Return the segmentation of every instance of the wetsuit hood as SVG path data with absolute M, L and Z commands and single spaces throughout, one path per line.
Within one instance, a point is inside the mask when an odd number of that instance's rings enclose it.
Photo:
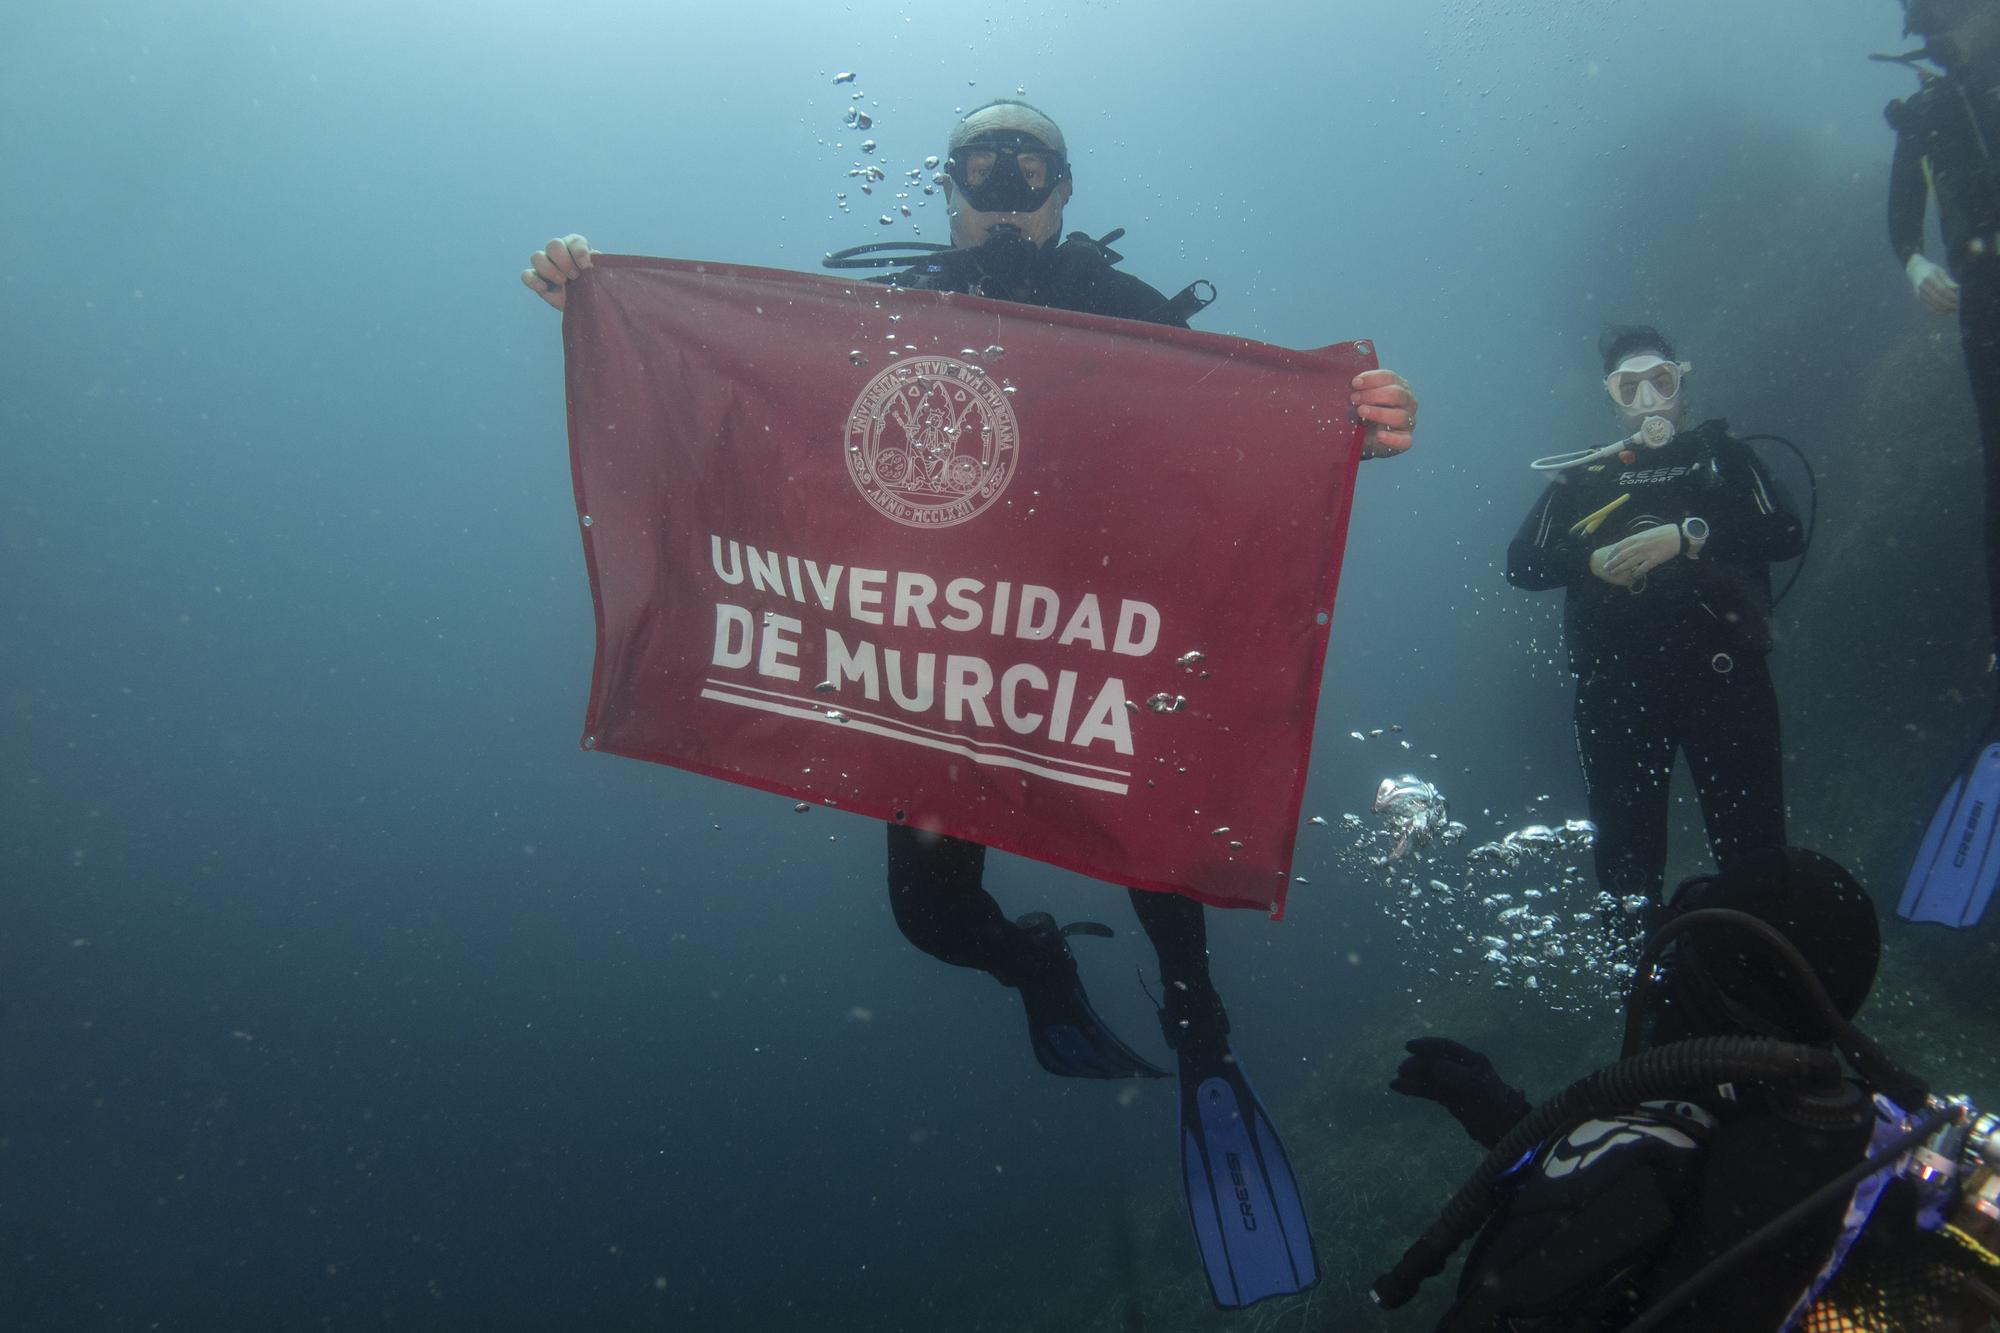
M 1771 925 L 1798 949 L 1842 1016 L 1851 1020 L 1871 990 L 1879 964 L 1880 934 L 1872 900 L 1847 871 L 1825 856 L 1802 848 L 1769 848 L 1744 857 L 1723 874 L 1684 881 L 1666 908 L 1666 920 L 1716 908 L 1740 911 Z M 1834 1036 L 1790 976 L 1790 968 L 1765 941 L 1745 930 L 1720 926 L 1689 931 L 1667 954 L 1662 996 L 1672 1017 L 1656 1025 L 1656 1040 L 1682 1036 L 1748 1034 L 1797 1041 L 1827 1041 Z

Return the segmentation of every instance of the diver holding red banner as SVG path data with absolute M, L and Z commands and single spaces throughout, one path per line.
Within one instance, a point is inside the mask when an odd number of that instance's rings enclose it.
M 1273 1126 L 1235 1059 L 1227 1014 L 1210 976 L 1203 905 L 1189 897 L 1133 889 L 1132 905 L 1158 956 L 1164 997 L 1159 1020 L 1179 1065 L 1184 1179 L 1198 1243 L 1217 1304 L 1229 1309 L 1305 1289 L 1318 1277 L 1303 1201 Z M 976 108 L 956 124 L 939 180 L 951 218 L 951 247 L 894 247 L 922 252 L 911 266 L 886 278 L 889 286 L 972 295 L 1030 306 L 1185 328 L 1189 315 L 1205 304 L 1192 287 L 1173 299 L 1115 267 L 1119 257 L 1102 241 L 1062 233 L 1063 212 L 1076 182 L 1062 131 L 1049 117 L 1024 103 L 1006 100 Z M 1061 926 L 1045 912 L 1010 920 L 983 885 L 986 846 L 893 822 L 887 828 L 887 884 L 897 925 L 916 947 L 948 963 L 985 972 L 1022 995 L 1035 1059 L 1055 1075 L 1092 1078 L 1162 1077 L 1166 1074 L 1110 1030 L 1090 1005 L 1067 940 L 1076 935 L 1109 936 L 1110 928 L 1089 922 Z M 1367 427 L 1362 457 L 1386 457 L 1409 449 L 1418 405 L 1406 381 L 1389 370 L 1373 370 L 1353 379 L 1349 405 Z M 564 308 L 567 286 L 591 267 L 592 253 L 583 237 L 571 235 L 536 253 L 521 280 L 553 307 Z

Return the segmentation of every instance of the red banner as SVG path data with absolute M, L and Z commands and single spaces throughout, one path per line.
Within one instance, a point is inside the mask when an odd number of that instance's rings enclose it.
M 602 256 L 569 294 L 564 326 L 574 481 L 599 630 L 584 746 L 677 767 L 884 820 L 901 820 L 1124 884 L 1282 913 L 1362 429 L 1349 408 L 1350 379 L 1376 363 L 1367 343 L 1298 352 L 1234 338 L 967 297 L 735 266 Z

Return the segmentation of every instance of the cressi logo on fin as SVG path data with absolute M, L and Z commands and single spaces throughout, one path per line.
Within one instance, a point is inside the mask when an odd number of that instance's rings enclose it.
M 1963 928 L 1979 924 L 2000 880 L 2000 840 L 1996 840 L 1995 815 L 2000 808 L 2000 743 L 1989 743 L 1954 777 L 1926 831 L 1896 911 L 1903 920 Z

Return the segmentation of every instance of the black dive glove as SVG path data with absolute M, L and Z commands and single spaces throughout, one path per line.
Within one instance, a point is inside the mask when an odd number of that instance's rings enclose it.
M 1422 1036 L 1405 1043 L 1410 1056 L 1402 1062 L 1389 1087 L 1394 1092 L 1435 1101 L 1450 1112 L 1472 1138 L 1490 1149 L 1533 1108 L 1523 1093 L 1503 1082 L 1486 1056 L 1449 1039 Z

